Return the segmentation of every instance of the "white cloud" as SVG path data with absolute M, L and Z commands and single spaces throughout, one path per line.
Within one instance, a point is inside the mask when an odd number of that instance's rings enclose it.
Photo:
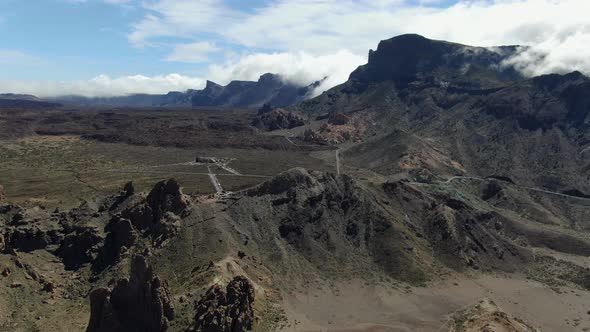
M 179 44 L 175 46 L 171 54 L 168 55 L 166 59 L 167 61 L 171 61 L 191 63 L 196 63 L 205 62 L 209 59 L 209 55 L 213 53 L 219 52 L 221 49 L 217 47 L 214 43 L 206 42 L 195 42 L 197 43 L 183 44 Z
M 533 46 L 519 60 L 526 60 L 537 54 L 544 54 L 542 60 L 535 56 L 536 62 L 533 66 L 518 62 L 520 67 L 528 73 L 543 73 L 556 70 L 563 71 L 579 69 L 590 73 L 590 48 L 585 46 L 590 36 L 587 14 L 590 10 L 590 0 L 463 0 L 447 8 L 436 6 L 437 0 L 411 1 L 407 0 L 279 0 L 271 2 L 246 14 L 229 9 L 222 1 L 159 0 L 146 6 L 149 12 L 142 21 L 134 26 L 129 38 L 132 42 L 143 45 L 160 37 L 195 37 L 205 33 L 242 47 L 292 53 L 303 51 L 315 55 L 334 54 L 335 50 L 347 50 L 358 55 L 366 55 L 369 48 L 375 48 L 379 40 L 386 39 L 402 33 L 419 33 L 431 38 L 481 46 L 491 46 L 509 44 L 523 44 Z
M 127 76 L 112 78 L 106 75 L 102 75 L 87 81 L 70 81 L 66 82 L 44 81 L 4 81 L 0 80 L 0 91 L 11 93 L 21 93 L 32 94 L 41 97 L 46 97 L 68 95 L 76 95 L 92 97 L 99 96 L 114 96 L 127 95 L 135 93 L 148 93 L 152 94 L 165 93 L 169 91 L 183 91 L 187 89 L 203 88 L 205 80 L 198 78 L 185 76 L 178 74 L 170 74 L 168 75 L 150 77 L 141 75 Z
M 250 54 L 233 59 L 222 65 L 213 65 L 209 67 L 208 78 L 218 83 L 225 84 L 232 80 L 256 80 L 264 73 L 275 73 L 280 75 L 283 79 L 303 86 L 328 77 L 315 92 L 321 92 L 333 86 L 346 81 L 351 71 L 361 64 L 366 63 L 366 57 L 357 55 L 345 50 L 341 50 L 333 54 L 314 56 L 303 51 L 291 53 L 286 52 L 269 54 L 261 53 Z
M 281 74 L 285 79 L 308 84 L 327 75 L 331 78 L 323 85 L 324 89 L 344 81 L 356 66 L 365 62 L 368 48 L 376 48 L 378 41 L 405 33 L 418 33 L 427 37 L 480 46 L 513 44 L 532 45 L 508 62 L 529 75 L 577 70 L 590 74 L 590 24 L 588 20 L 590 0 L 463 0 L 445 9 L 435 0 L 275 0 L 246 12 L 233 9 L 221 0 L 145 0 L 140 4 L 145 12 L 142 18 L 132 24 L 127 39 L 136 47 L 169 47 L 181 38 L 185 44 L 176 44 L 165 59 L 170 61 L 199 62 L 208 60 L 219 51 L 216 44 L 239 50 L 247 49 L 240 55 L 214 61 L 202 76 L 223 83 L 233 79 L 257 79 L 261 73 L 270 72 Z M 180 89 L 164 78 L 147 78 L 157 83 L 153 85 L 129 78 L 109 79 L 102 83 L 90 82 L 90 88 L 82 92 L 97 94 L 129 93 L 142 91 L 149 92 Z M 194 88 L 201 78 L 183 77 L 181 86 Z M 83 82 L 60 84 L 60 91 L 70 88 L 79 91 Z M 3 57 L 0 50 L 0 64 Z
M 198 1 L 190 0 L 160 0 L 153 2 L 144 2 L 144 7 L 148 12 L 142 20 L 133 25 L 133 30 L 128 36 L 129 41 L 136 46 L 141 47 L 153 44 L 149 41 L 162 37 L 182 37 L 187 38 L 194 37 L 207 32 L 214 33 L 222 27 L 219 26 L 225 22 L 238 20 L 242 15 L 228 7 L 224 5 L 223 0 L 202 0 Z

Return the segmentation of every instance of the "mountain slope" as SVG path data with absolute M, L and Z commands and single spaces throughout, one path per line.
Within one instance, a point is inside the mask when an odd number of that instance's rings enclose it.
M 436 174 L 437 170 L 427 165 L 450 164 L 458 166 L 438 174 L 446 176 L 458 173 L 486 176 L 493 175 L 506 176 L 521 184 L 543 187 L 559 191 L 575 189 L 585 193 L 590 191 L 589 185 L 590 155 L 587 151 L 590 104 L 587 97 L 590 93 L 589 79 L 577 72 L 566 75 L 549 75 L 527 79 L 518 74 L 513 68 L 504 66 L 504 61 L 518 50 L 513 46 L 487 49 L 431 40 L 415 35 L 403 35 L 380 43 L 377 51 L 371 51 L 368 64 L 361 66 L 351 74 L 347 82 L 299 105 L 299 110 L 320 118 L 336 113 L 344 113 L 356 119 L 373 119 L 358 124 L 366 133 L 363 145 L 344 152 L 343 156 L 358 166 L 371 168 L 386 175 L 403 170 L 406 159 L 415 160 L 416 170 L 423 169 Z M 421 148 L 416 144 L 408 153 L 400 152 L 385 138 L 396 132 L 406 133 L 417 142 L 428 142 Z M 447 160 L 424 160 L 431 157 L 433 148 Z M 375 159 L 367 158 L 371 154 L 379 157 Z

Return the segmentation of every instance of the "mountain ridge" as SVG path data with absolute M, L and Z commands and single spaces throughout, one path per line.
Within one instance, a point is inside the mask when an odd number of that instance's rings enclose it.
M 267 103 L 280 107 L 292 105 L 310 97 L 314 89 L 319 85 L 321 81 L 313 82 L 306 86 L 293 83 L 287 81 L 277 74 L 267 73 L 260 76 L 257 81 L 247 81 L 233 80 L 225 86 L 220 85 L 208 79 L 205 86 L 202 90 L 189 89 L 183 92 L 179 91 L 171 91 L 165 94 L 146 94 L 142 93 L 125 96 L 107 97 L 86 97 L 73 95 L 47 98 L 47 100 L 76 105 L 89 106 L 132 107 L 162 107 L 167 106 L 218 107 L 233 107 L 258 108 Z
M 292 108 L 311 117 L 319 119 L 342 113 L 352 119 L 351 134 L 343 135 L 336 141 L 343 142 L 350 137 L 359 137 L 363 143 L 341 154 L 360 167 L 366 167 L 383 172 L 422 172 L 424 167 L 434 174 L 445 168 L 442 174 L 451 175 L 463 173 L 485 176 L 492 174 L 507 176 L 523 184 L 559 190 L 575 189 L 588 193 L 586 170 L 590 168 L 590 156 L 584 152 L 590 140 L 587 129 L 590 125 L 590 80 L 581 73 L 551 74 L 528 78 L 504 64 L 520 47 L 480 48 L 429 39 L 416 35 L 403 35 L 381 42 L 376 51 L 371 51 L 368 63 L 357 68 L 346 82 Z M 319 135 L 332 135 L 342 127 L 329 124 Z M 450 169 L 443 165 L 455 165 L 455 170 Z M 438 160 L 441 154 L 449 159 Z

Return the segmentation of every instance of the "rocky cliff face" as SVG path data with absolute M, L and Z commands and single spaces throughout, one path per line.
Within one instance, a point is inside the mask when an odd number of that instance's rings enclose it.
M 194 326 L 189 330 L 200 332 L 244 332 L 252 329 L 254 322 L 254 312 L 252 306 L 254 301 L 255 293 L 252 283 L 246 278 L 242 276 L 237 276 L 228 283 L 224 291 L 219 285 L 211 286 L 209 289 L 196 304 L 196 313 L 194 319 Z
M 117 281 L 113 288 L 100 288 L 92 291 L 90 295 L 91 309 L 90 320 L 86 332 L 144 331 L 149 332 L 163 332 L 168 329 L 169 321 L 174 320 L 174 309 L 168 289 L 156 275 L 143 256 L 135 256 L 132 261 L 129 279 L 121 279 Z
M 415 81 L 427 82 L 431 84 L 448 85 L 466 88 L 483 88 L 496 86 L 500 82 L 514 81 L 523 78 L 516 70 L 508 66 L 503 66 L 503 61 L 516 53 L 518 47 L 512 46 L 505 46 L 492 49 L 462 45 L 443 41 L 431 40 L 418 35 L 407 34 L 381 41 L 375 51 L 371 50 L 367 64 L 360 67 L 351 73 L 349 81 L 372 82 L 393 81 L 403 86 Z

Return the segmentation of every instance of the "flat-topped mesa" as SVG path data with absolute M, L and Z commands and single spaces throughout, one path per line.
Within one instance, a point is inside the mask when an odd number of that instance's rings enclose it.
M 486 74 L 485 80 L 490 84 L 495 81 L 500 82 L 517 80 L 523 77 L 514 68 L 502 65 L 505 60 L 517 52 L 518 46 L 504 46 L 489 48 L 468 46 L 444 41 L 432 40 L 416 34 L 408 34 L 381 41 L 376 50 L 370 50 L 367 64 L 359 67 L 351 73 L 350 80 L 369 82 L 394 81 L 399 84 L 406 84 L 416 80 L 435 78 L 442 80 L 452 80 L 467 75 L 481 75 Z

